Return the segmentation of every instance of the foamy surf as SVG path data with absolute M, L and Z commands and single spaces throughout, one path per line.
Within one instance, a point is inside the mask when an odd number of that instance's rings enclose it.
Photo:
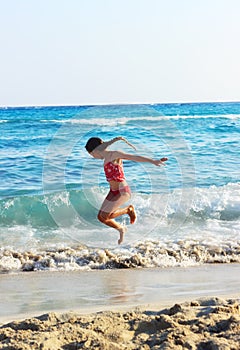
M 204 264 L 215 263 L 240 263 L 240 242 L 221 242 L 217 245 L 210 242 L 187 241 L 170 242 L 152 241 L 143 241 L 131 246 L 120 247 L 113 249 L 92 248 L 84 245 L 40 250 L 25 251 L 9 249 L 5 248 L 0 250 L 0 272 L 36 271 L 43 270 L 57 271 L 111 269 L 136 268 L 150 268 L 159 267 L 163 268 L 172 267 L 187 267 Z

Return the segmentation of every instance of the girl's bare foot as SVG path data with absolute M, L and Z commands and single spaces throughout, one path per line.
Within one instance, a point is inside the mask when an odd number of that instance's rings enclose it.
M 133 205 L 129 205 L 128 210 L 128 214 L 130 218 L 130 223 L 133 224 L 136 220 L 137 217 L 136 214 L 135 210 Z
M 127 228 L 125 227 L 123 227 L 119 229 L 118 230 L 120 234 L 120 237 L 118 241 L 119 246 L 123 241 L 124 235 L 127 230 Z

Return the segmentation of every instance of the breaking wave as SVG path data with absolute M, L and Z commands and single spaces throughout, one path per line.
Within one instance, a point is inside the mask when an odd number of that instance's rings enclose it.
M 108 190 L 105 188 L 92 188 L 84 190 L 75 189 L 58 192 L 49 193 L 45 195 L 23 195 L 15 197 L 8 197 L 0 200 L 0 212 L 1 222 L 0 227 L 16 225 L 29 225 L 32 227 L 45 227 L 52 228 L 56 227 L 56 223 L 53 218 L 59 216 L 65 222 L 64 227 L 74 225 L 74 220 L 78 218 L 79 223 L 88 221 L 90 223 L 95 217 L 98 209 Z M 181 190 L 177 189 L 168 194 L 145 194 L 137 193 L 133 194 L 133 201 L 140 215 L 144 217 L 171 219 L 172 217 L 179 218 L 185 215 L 187 219 L 196 220 L 202 220 L 215 219 L 225 221 L 232 221 L 240 219 L 240 185 L 237 183 L 231 183 L 221 187 L 212 186 L 208 188 L 197 188 L 186 190 L 184 196 Z M 181 206 L 179 204 L 181 199 Z

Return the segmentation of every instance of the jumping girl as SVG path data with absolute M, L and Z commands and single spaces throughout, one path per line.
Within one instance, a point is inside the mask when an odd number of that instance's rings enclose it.
M 88 140 L 85 147 L 89 154 L 95 158 L 104 160 L 104 168 L 106 179 L 109 183 L 110 187 L 110 191 L 103 202 L 98 214 L 98 220 L 106 225 L 116 229 L 120 235 L 118 242 L 120 245 L 123 241 L 124 233 L 126 232 L 126 228 L 114 220 L 117 217 L 128 214 L 130 218 L 130 223 L 133 224 L 136 220 L 136 214 L 133 205 L 129 205 L 124 208 L 119 208 L 131 198 L 131 191 L 125 179 L 122 159 L 138 162 L 148 162 L 158 166 L 163 165 L 167 158 L 161 158 L 160 160 L 156 160 L 146 157 L 135 155 L 125 153 L 121 151 L 111 151 L 106 149 L 111 145 L 117 141 L 123 141 L 135 149 L 135 147 L 122 137 L 117 137 L 109 141 L 105 142 L 102 139 L 95 137 Z

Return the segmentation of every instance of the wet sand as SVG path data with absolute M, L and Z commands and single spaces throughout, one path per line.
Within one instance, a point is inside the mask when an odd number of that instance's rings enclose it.
M 237 349 L 240 342 L 240 313 L 239 309 L 240 287 L 240 264 L 220 264 L 218 265 L 205 265 L 189 268 L 157 269 L 139 269 L 80 272 L 61 272 L 23 273 L 15 275 L 0 275 L 1 292 L 0 309 L 0 349 L 92 349 L 195 349 Z

